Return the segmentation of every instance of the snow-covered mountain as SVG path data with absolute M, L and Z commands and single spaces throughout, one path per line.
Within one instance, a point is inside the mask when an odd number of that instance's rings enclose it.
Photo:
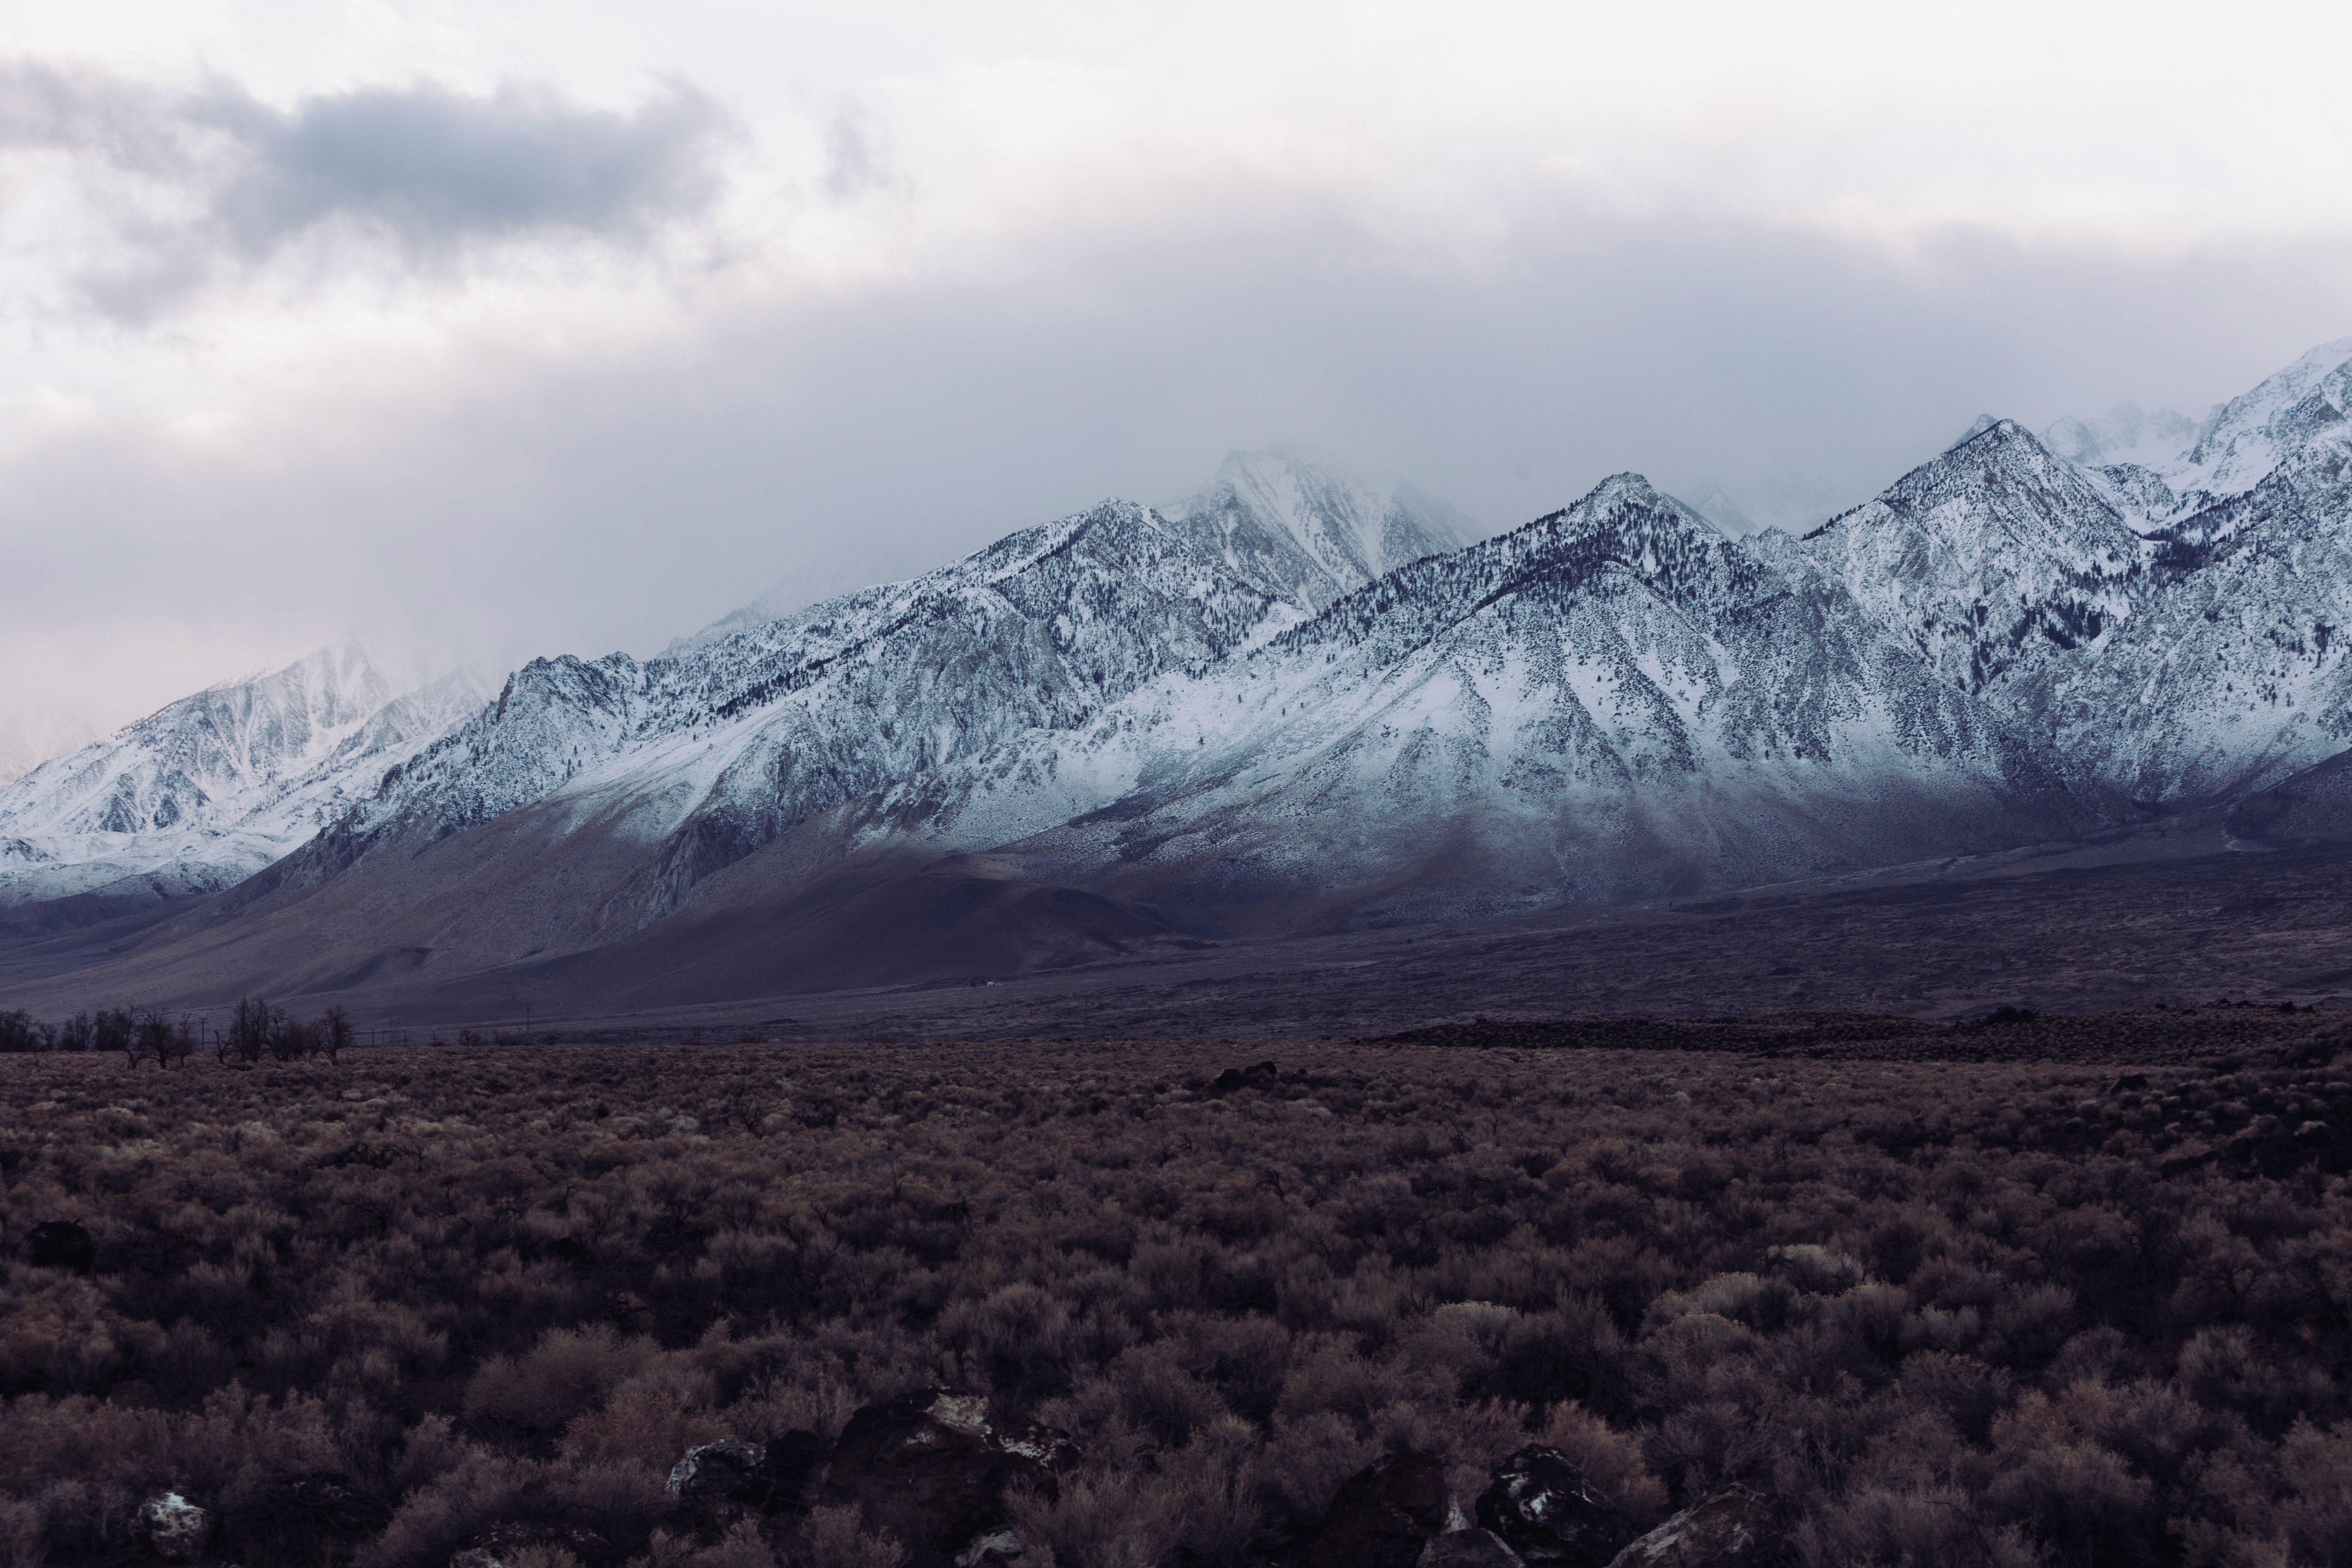
M 2352 490 L 2346 471 L 2352 391 L 2352 338 L 2321 347 L 2214 412 L 2201 427 L 2124 408 L 2099 425 L 2063 420 L 2042 441 L 2010 422 L 1995 420 L 1866 503 L 1785 550 L 1843 585 L 1875 620 L 1911 640 L 1950 681 L 1993 698 L 2016 732 L 2048 742 L 2073 781 L 2147 810 L 2184 805 L 2266 787 L 2352 743 L 2352 683 L 2340 629 L 2352 615 Z M 2131 450 L 2140 462 L 2098 461 Z
M 1392 476 L 1359 477 L 1301 447 L 1230 454 L 1209 486 L 1166 510 L 1191 532 L 1204 534 L 1222 551 L 1225 567 L 1268 596 L 1307 615 L 1319 611 L 1341 596 L 1410 562 L 1459 549 L 1482 531 L 1456 511 Z
M 2200 426 L 2168 410 L 2147 416 L 2126 403 L 2102 420 L 2062 419 L 2044 432 L 2043 440 L 2101 485 L 2122 515 L 2142 532 L 2187 529 L 2202 542 L 2211 542 L 2210 525 L 2191 527 L 2195 515 L 2247 493 L 2342 416 L 2343 381 L 2352 359 L 2352 337 L 2317 346 L 2248 392 L 2216 406 Z
M 1822 482 L 1783 473 L 1746 476 L 1727 481 L 1706 478 L 1675 492 L 1677 498 L 1725 532 L 1737 538 L 1771 529 L 1797 535 L 1808 531 L 1852 505 L 1856 497 Z
M 2013 422 L 1997 420 L 1898 480 L 1881 495 L 1804 536 L 1793 552 L 1845 589 L 1866 612 L 1917 647 L 1945 680 L 1972 693 L 1999 689 L 2041 664 L 2096 640 L 2129 615 L 2147 549 L 2090 481 Z
M 2189 803 L 2267 787 L 2352 745 L 2352 673 L 2344 630 L 2352 619 L 2352 365 L 2343 365 L 2270 426 L 2272 436 L 2291 427 L 2298 443 L 2251 489 L 2191 512 L 2158 539 L 2166 550 L 2143 584 L 2135 615 L 2067 660 L 2047 662 L 2018 697 L 2021 720 L 2049 734 L 2079 769 L 2146 803 Z
M 102 738 L 97 729 L 78 714 L 50 707 L 28 707 L 0 718 L 0 787 L 14 782 L 42 763 L 77 751 Z
M 1234 454 L 1198 500 L 1177 515 L 1117 501 L 1024 531 L 919 579 L 861 591 L 782 618 L 751 624 L 642 663 L 625 655 L 537 661 L 512 676 L 498 700 L 394 774 L 356 813 L 336 852 L 354 856 L 386 836 L 445 835 L 562 792 L 578 821 L 665 845 L 660 862 L 619 905 L 624 921 L 662 913 L 701 877 L 748 854 L 803 818 L 1036 729 L 1066 728 L 1164 670 L 1196 671 L 1291 626 L 1395 563 L 1454 546 L 1470 528 L 1457 514 L 1395 482 L 1351 480 L 1303 453 Z
M 319 651 L 267 673 L 199 691 L 78 751 L 39 765 L 0 791 L 0 906 L 89 894 L 121 900 L 216 891 L 239 882 L 302 844 L 373 787 L 383 770 L 438 733 L 486 697 L 478 678 L 462 672 L 396 699 L 361 649 L 350 646 Z
M 940 570 L 780 615 L 755 605 L 656 656 L 533 660 L 478 704 L 459 698 L 399 721 L 361 675 L 289 677 L 268 697 L 207 693 L 0 794 L 0 834 L 27 865 L 44 843 L 121 834 L 112 870 L 209 887 L 308 841 L 207 908 L 173 961 L 254 984 L 332 990 L 383 975 L 504 976 L 625 947 L 675 966 L 724 918 L 815 920 L 850 877 L 868 931 L 894 929 L 864 867 L 957 865 L 920 890 L 926 929 L 1010 879 L 1067 891 L 1101 931 L 1261 929 L 1496 911 L 1727 888 L 2039 841 L 2305 780 L 2352 742 L 2352 339 L 2224 404 L 2178 449 L 2179 423 L 2153 415 L 2052 427 L 2048 440 L 1998 417 L 1801 539 L 1771 530 L 1737 539 L 1633 474 L 1616 476 L 1571 506 L 1493 539 L 1398 482 L 1355 479 L 1294 450 L 1235 455 L 1194 498 L 1161 510 L 1117 501 L 1016 533 Z M 173 736 L 297 736 L 220 752 Z
M 2145 411 L 2126 401 L 2097 418 L 2063 417 L 2042 432 L 2042 442 L 2061 456 L 2084 468 L 2127 462 L 2143 465 L 2160 471 L 2181 463 L 2198 440 L 2199 425 L 2173 409 Z
M 928 836 L 960 849 L 1006 844 L 1068 880 L 1106 883 L 1214 924 L 1254 903 L 1344 906 L 1350 919 L 1507 910 L 1777 880 L 2063 833 L 2088 819 L 2045 759 L 2007 733 L 1996 712 L 1859 610 L 1834 584 L 1785 574 L 1635 475 L 1618 475 L 1569 509 L 1467 550 L 1403 567 L 1259 649 L 1201 676 L 1165 676 L 1072 729 L 1034 734 L 1018 746 L 908 781 L 865 809 L 862 836 Z

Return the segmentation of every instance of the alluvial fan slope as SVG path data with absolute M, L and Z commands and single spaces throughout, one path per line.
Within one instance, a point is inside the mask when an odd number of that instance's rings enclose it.
M 1733 538 L 1635 475 L 1619 475 L 1569 508 L 1476 544 L 1463 519 L 1397 481 L 1360 479 L 1294 450 L 1234 455 L 1200 493 L 1164 510 L 1118 501 L 1018 533 L 936 572 L 775 616 L 749 607 L 651 658 L 539 659 L 513 674 L 495 699 L 358 745 L 392 709 L 315 700 L 299 758 L 226 773 L 259 795 L 147 782 L 198 773 L 109 763 L 103 747 L 46 766 L 0 796 L 0 832 L 26 863 L 56 832 L 122 832 L 156 892 L 241 885 L 149 934 L 122 962 L 173 979 L 329 989 L 391 973 L 447 981 L 606 951 L 682 975 L 724 948 L 733 984 L 792 990 L 1080 960 L 1194 931 L 1297 929 L 1597 902 L 1779 881 L 2067 837 L 2272 791 L 2345 751 L 2352 710 L 2342 631 L 2352 609 L 2352 338 L 2318 349 L 2197 425 L 2129 409 L 2033 433 L 1991 417 L 1872 500 L 1805 535 Z M 190 805 L 271 829 L 219 871 L 170 836 Z M 2261 817 L 2304 843 L 2336 832 L 2316 784 Z M 864 962 L 842 933 L 895 927 L 929 933 L 891 963 Z

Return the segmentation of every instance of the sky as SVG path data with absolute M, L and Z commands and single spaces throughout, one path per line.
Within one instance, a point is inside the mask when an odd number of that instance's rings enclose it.
M 2198 416 L 2322 342 L 2352 333 L 2352 122 L 2341 111 L 2352 6 L 2150 5 L 1217 5 L 614 4 L 0 0 L 0 725 L 35 714 L 110 728 L 187 692 L 352 637 L 402 679 L 553 653 L 650 652 L 780 584 L 814 594 L 907 574 L 1111 494 L 1158 503 L 1204 482 L 1227 450 L 1292 442 L 1406 477 L 1496 529 L 1561 506 L 1613 471 L 1825 508 L 1871 495 L 1990 412 L 2039 426 L 2129 399 Z

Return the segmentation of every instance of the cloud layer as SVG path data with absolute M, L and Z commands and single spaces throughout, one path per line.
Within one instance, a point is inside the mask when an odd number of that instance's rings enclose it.
M 1964 26 L 1814 0 L 1789 7 L 1204 6 L 1145 21 L 1079 6 L 667 7 L 496 3 L 466 15 L 396 2 L 359 13 L 229 0 L 165 37 L 141 7 L 89 0 L 28 14 L 0 90 L 0 719 L 32 690 L 112 725 L 200 684 L 351 632 L 423 669 L 466 658 L 655 648 L 785 579 L 818 587 L 921 567 L 1112 492 L 1154 501 L 1198 484 L 1229 447 L 1297 440 L 1402 473 L 1497 528 L 1563 503 L 1610 472 L 1859 500 L 1990 412 L 2039 423 L 2128 398 L 2194 415 L 2352 324 L 2352 205 L 2326 63 L 2352 24 L 2305 15 L 2216 37 L 2190 14 L 2090 5 L 2055 16 L 1990 0 Z
M 349 242 L 391 246 L 409 263 L 445 263 L 473 247 L 551 235 L 641 246 L 665 225 L 708 211 L 723 185 L 719 153 L 736 128 L 709 98 L 677 82 L 628 112 L 583 106 L 544 86 L 510 85 L 477 96 L 432 83 L 359 89 L 303 98 L 286 109 L 272 108 L 233 81 L 215 79 L 194 91 L 165 92 L 99 69 L 21 60 L 0 68 L 0 149 L 59 160 L 83 231 L 68 241 L 89 253 L 72 275 L 85 301 L 121 321 L 148 321 L 228 268 L 264 265 L 287 247 L 331 233 Z

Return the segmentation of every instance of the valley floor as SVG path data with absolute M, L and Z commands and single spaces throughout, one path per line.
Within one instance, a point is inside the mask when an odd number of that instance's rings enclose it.
M 1891 870 L 1821 883 L 1629 908 L 1230 943 L 1063 970 L 888 990 L 842 992 L 614 1016 L 568 1011 L 558 995 L 538 996 L 536 1016 L 583 1038 L 728 1038 L 746 1029 L 770 1038 L 881 1037 L 905 1039 L 1352 1037 L 1465 1020 L 1624 1016 L 1751 1016 L 1802 1010 L 1954 1020 L 2008 1005 L 2056 1014 L 2240 999 L 2332 1007 L 2352 1004 L 2352 847 L 2159 857 L 2145 840 Z M 488 1012 L 478 994 L 466 1012 Z
M 569 1568 L 940 1568 L 998 1528 L 1061 1568 L 1339 1568 L 1410 1561 L 1457 1508 L 1533 1561 L 1604 1565 L 1681 1509 L 1737 1512 L 1775 1547 L 1731 1559 L 1825 1565 L 2342 1562 L 2352 1550 L 2352 1085 L 2339 1018 L 2202 1008 L 2163 1038 L 2147 1013 L 1964 1030 L 1797 1018 L 1645 1025 L 1697 1049 L 1556 1048 L 1572 1037 L 1494 1025 L 1448 1044 L 802 1046 L 353 1050 L 337 1063 L 129 1068 L 118 1057 L 0 1057 L 0 1544 L 17 1563 L 153 1563 L 141 1504 L 171 1489 L 180 1548 L 210 1563 Z M 1907 1061 L 1922 1039 L 2064 1041 L 2075 1061 Z M 1879 1038 L 1879 1059 L 1815 1059 Z M 1556 1502 L 1518 1507 L 1533 1477 Z

